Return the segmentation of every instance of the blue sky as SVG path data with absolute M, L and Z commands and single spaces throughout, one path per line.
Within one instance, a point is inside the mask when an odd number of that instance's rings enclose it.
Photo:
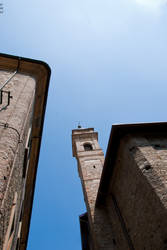
M 12 54 L 46 61 L 52 69 L 41 151 L 38 172 L 28 250 L 45 250 L 49 249 L 62 250 L 81 250 L 78 216 L 85 212 L 85 208 L 76 162 L 72 157 L 71 142 L 71 130 L 77 127 L 78 121 L 85 127 L 94 127 L 99 133 L 99 142 L 104 152 L 106 151 L 111 125 L 115 123 L 122 123 L 166 121 L 167 94 L 167 0 L 87 0 L 83 1 L 79 0 L 44 1 L 40 0 L 32 1 L 15 0 L 15 1 L 3 0 L 4 13 L 0 15 L 0 28 L 1 32 L 0 47 L 2 53 Z

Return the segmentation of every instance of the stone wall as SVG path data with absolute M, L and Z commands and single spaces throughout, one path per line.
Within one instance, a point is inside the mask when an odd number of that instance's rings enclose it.
M 23 200 L 22 196 L 24 191 L 25 178 L 23 178 L 23 166 L 25 145 L 27 137 L 28 130 L 31 125 L 31 119 L 33 106 L 33 102 L 35 90 L 35 81 L 31 77 L 24 75 L 16 74 L 3 90 L 11 92 L 12 98 L 10 101 L 10 106 L 0 111 L 0 216 L 1 214 L 0 223 L 0 248 L 1 250 L 3 245 L 8 226 L 15 193 L 17 192 L 17 200 L 15 218 L 15 233 L 14 238 L 15 238 L 12 249 L 15 249 L 17 238 L 17 233 L 21 211 L 21 207 Z M 12 73 L 0 71 L 0 80 L 1 86 L 5 80 L 8 79 L 11 74 Z M 7 100 L 5 93 L 4 92 L 3 102 L 0 108 L 2 108 Z

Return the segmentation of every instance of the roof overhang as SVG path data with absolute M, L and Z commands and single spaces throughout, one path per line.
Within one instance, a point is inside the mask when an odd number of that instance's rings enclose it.
M 37 169 L 40 147 L 43 127 L 47 98 L 49 82 L 51 71 L 49 66 L 45 63 L 41 61 L 3 54 L 0 53 L 0 70 L 14 71 L 18 69 L 18 74 L 19 73 L 31 76 L 35 79 L 36 83 L 35 99 L 34 104 L 34 109 L 32 121 L 32 146 L 31 151 L 28 171 L 27 175 L 25 193 L 25 201 L 26 205 L 24 209 L 24 213 L 22 222 L 21 239 L 21 243 L 20 250 L 25 250 L 27 245 L 30 222 L 34 194 L 35 184 Z
M 107 195 L 109 186 L 112 180 L 112 176 L 115 165 L 115 161 L 117 157 L 117 154 L 120 143 L 121 138 L 122 138 L 127 135 L 140 134 L 145 135 L 154 134 L 158 134 L 158 135 L 162 134 L 166 134 L 167 136 L 167 122 L 158 122 L 156 123 L 149 123 L 129 124 L 125 124 L 113 125 L 112 127 L 106 155 L 103 169 L 99 187 L 96 203 L 96 206 L 99 206 L 105 203 L 105 199 Z

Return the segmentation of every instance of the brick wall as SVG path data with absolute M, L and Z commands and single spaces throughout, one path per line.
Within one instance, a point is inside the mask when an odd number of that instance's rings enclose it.
M 18 197 L 17 200 L 15 222 L 15 229 L 17 232 L 19 218 L 20 216 L 22 200 L 22 196 L 24 185 L 25 180 L 22 176 L 23 170 L 23 165 L 25 145 L 28 130 L 31 124 L 31 118 L 33 105 L 33 101 L 35 89 L 35 81 L 30 77 L 25 75 L 17 74 L 6 86 L 3 90 L 10 91 L 13 97 L 11 100 L 10 106 L 0 112 L 0 212 L 1 216 L 0 223 L 0 249 L 2 249 L 9 222 L 11 210 L 15 192 L 17 192 Z M 9 72 L 0 71 L 0 82 L 1 84 L 10 76 Z M 7 100 L 4 93 L 3 103 L 0 107 L 1 109 Z M 13 248 L 14 250 L 17 238 L 17 237 L 16 232 Z M 8 124 L 5 127 L 4 124 Z
M 167 209 L 166 211 L 167 203 L 167 188 L 166 184 L 167 176 L 167 139 L 163 136 L 155 136 L 153 135 L 145 136 L 136 135 L 132 137 L 127 136 L 122 139 L 118 152 L 113 174 L 110 184 L 109 193 L 107 200 L 107 207 L 112 221 L 113 219 L 113 209 L 118 210 L 121 216 L 114 227 L 115 228 L 117 249 L 154 250 L 163 250 L 167 249 Z M 128 243 L 128 247 L 122 246 L 122 238 L 125 238 Z M 113 196 L 116 203 L 117 209 L 113 203 Z M 122 228 L 120 231 L 120 224 Z M 121 234 L 124 237 L 120 237 Z

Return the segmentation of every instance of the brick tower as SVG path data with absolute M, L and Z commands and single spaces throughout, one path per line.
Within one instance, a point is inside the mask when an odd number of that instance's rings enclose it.
M 98 135 L 96 131 L 95 133 L 93 128 L 90 128 L 86 129 L 77 129 L 72 131 L 72 140 L 73 156 L 76 157 L 78 164 L 78 169 L 79 175 L 81 179 L 82 185 L 84 192 L 86 205 L 89 212 L 93 214 L 95 203 L 95 201 L 97 196 L 97 192 L 101 176 L 102 168 L 104 161 L 104 155 L 98 143 Z
M 94 132 L 94 128 L 88 128 L 86 129 L 76 129 L 72 131 L 72 142 L 73 156 L 76 157 L 78 165 L 78 170 L 82 185 L 84 196 L 85 201 L 87 209 L 87 213 L 81 216 L 80 215 L 80 220 L 82 239 L 82 243 L 83 249 L 107 249 L 111 249 L 112 242 L 110 242 L 111 240 L 105 237 L 109 227 L 108 220 L 102 208 L 98 209 L 95 205 L 103 166 L 104 162 L 104 156 L 103 152 L 98 143 L 98 133 Z M 106 238 L 106 240 L 103 239 Z

